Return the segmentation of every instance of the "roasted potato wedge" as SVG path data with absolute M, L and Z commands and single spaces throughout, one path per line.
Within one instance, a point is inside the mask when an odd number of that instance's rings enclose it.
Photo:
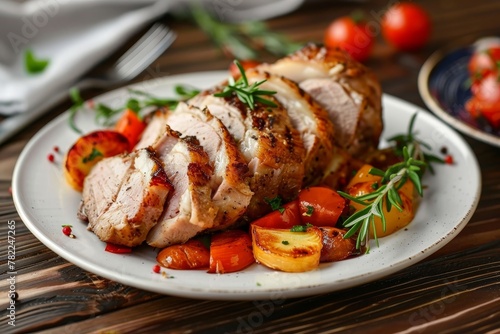
M 64 163 L 64 173 L 66 181 L 77 191 L 81 191 L 83 186 L 84 180 L 94 165 L 105 157 L 117 155 L 129 151 L 129 140 L 123 135 L 115 131 L 109 130 L 98 130 L 85 135 L 79 138 L 71 148 L 67 152 Z
M 304 232 L 293 232 L 289 229 L 282 229 L 266 228 L 251 224 L 251 231 L 254 257 L 259 262 L 265 266 L 287 272 L 303 272 L 315 269 L 319 265 L 322 246 L 322 231 L 317 227 L 310 227 Z

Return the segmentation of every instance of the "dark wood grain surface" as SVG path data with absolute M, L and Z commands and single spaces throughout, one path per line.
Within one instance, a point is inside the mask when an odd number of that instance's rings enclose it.
M 203 301 L 160 295 L 113 282 L 81 269 L 56 255 L 33 236 L 24 225 L 16 212 L 9 189 L 16 160 L 27 141 L 50 120 L 67 109 L 70 103 L 66 100 L 29 126 L 0 147 L 0 275 L 0 332 L 93 333 L 222 333 L 226 332 L 291 333 L 500 333 L 500 149 L 464 136 L 478 158 L 482 174 L 482 194 L 477 210 L 462 232 L 446 246 L 425 260 L 402 271 L 372 283 L 338 292 L 295 299 L 267 301 Z M 423 50 L 415 53 L 398 53 L 384 43 L 379 35 L 372 59 L 365 63 L 377 73 L 385 92 L 424 107 L 417 89 L 417 76 L 421 65 L 433 51 L 460 38 L 500 35 L 500 1 L 490 0 L 418 1 L 430 12 L 434 27 L 431 40 Z M 189 72 L 226 69 L 231 59 L 223 55 L 198 28 L 189 22 L 167 16 L 161 19 L 178 33 L 178 38 L 172 47 L 135 81 L 147 80 L 156 77 Z M 375 21 L 388 1 L 308 1 L 298 10 L 287 15 L 269 20 L 269 26 L 299 42 L 321 41 L 324 29 L 332 19 L 360 8 L 366 10 Z M 7 229 L 8 221 L 16 221 L 16 289 L 18 293 L 15 328 L 8 325 Z M 84 97 L 89 98 L 103 91 L 85 91 Z

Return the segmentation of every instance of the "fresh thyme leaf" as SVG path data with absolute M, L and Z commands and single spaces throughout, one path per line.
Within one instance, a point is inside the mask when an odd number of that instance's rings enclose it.
M 280 196 L 276 196 L 276 197 L 271 199 L 267 198 L 265 198 L 266 203 L 268 203 L 273 211 L 277 210 L 282 214 L 284 213 L 285 209 L 282 205 L 282 199 Z
M 292 232 L 306 232 L 308 228 L 313 226 L 312 224 L 308 223 L 305 225 L 295 225 L 289 230 Z
M 35 74 L 43 72 L 49 64 L 51 62 L 47 59 L 40 59 L 36 57 L 34 53 L 31 49 L 27 49 L 24 54 L 24 63 L 26 71 L 31 74 Z
M 241 102 L 247 105 L 250 109 L 254 110 L 256 101 L 271 107 L 278 107 L 273 101 L 260 97 L 263 96 L 270 96 L 276 94 L 276 91 L 260 90 L 258 87 L 263 84 L 266 80 L 256 82 L 250 85 L 244 69 L 239 61 L 235 60 L 234 62 L 237 66 L 241 75 L 236 82 L 231 76 L 228 80 L 228 85 L 224 88 L 222 92 L 214 94 L 215 97 L 221 97 L 225 98 L 229 97 L 233 94 L 235 94 Z
M 101 152 L 94 147 L 93 146 L 91 153 L 87 156 L 83 158 L 83 163 L 86 163 L 92 161 L 98 157 L 101 156 L 103 156 L 102 152 Z

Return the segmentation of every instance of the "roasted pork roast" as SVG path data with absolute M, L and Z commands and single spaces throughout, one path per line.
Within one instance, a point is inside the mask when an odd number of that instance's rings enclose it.
M 265 97 L 273 102 L 272 106 L 258 102 L 252 108 L 245 104 L 234 94 L 224 97 L 214 96 L 225 89 L 226 82 L 204 91 L 185 103 L 180 103 L 175 110 L 158 110 L 152 114 L 140 141 L 132 153 L 104 159 L 95 166 L 84 182 L 81 207 L 78 216 L 89 221 L 89 228 L 103 241 L 129 246 L 136 246 L 146 241 L 150 246 L 159 247 L 185 242 L 200 233 L 226 229 L 262 216 L 272 210 L 267 201 L 278 196 L 287 201 L 294 199 L 302 187 L 318 184 L 336 185 L 350 160 L 361 160 L 377 148 L 382 129 L 381 88 L 373 74 L 342 51 L 309 45 L 299 51 L 272 64 L 263 64 L 245 73 L 250 84 L 262 82 L 260 88 L 277 93 Z

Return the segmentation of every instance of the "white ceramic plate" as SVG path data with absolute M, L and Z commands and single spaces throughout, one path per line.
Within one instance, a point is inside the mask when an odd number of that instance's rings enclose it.
M 347 288 L 378 279 L 416 263 L 442 247 L 458 234 L 473 214 L 479 199 L 480 191 L 480 173 L 476 159 L 470 148 L 459 135 L 427 112 L 421 110 L 415 125 L 420 137 L 438 151 L 444 146 L 454 158 L 455 165 L 437 165 L 435 175 L 426 175 L 424 181 L 428 187 L 415 219 L 407 228 L 380 240 L 380 248 L 373 245 L 370 254 L 337 263 L 322 264 L 317 270 L 304 273 L 286 273 L 274 271 L 256 264 L 241 272 L 221 275 L 209 274 L 202 271 L 185 271 L 165 270 L 172 278 L 153 273 L 152 268 L 155 264 L 155 249 L 145 246 L 134 250 L 132 254 L 121 255 L 104 252 L 105 245 L 93 233 L 86 231 L 86 225 L 75 217 L 80 198 L 80 194 L 71 189 L 64 181 L 61 168 L 62 154 L 56 155 L 56 163 L 50 163 L 46 158 L 56 144 L 65 152 L 79 136 L 68 127 L 67 114 L 62 115 L 43 128 L 27 145 L 19 158 L 14 172 L 13 183 L 14 200 L 21 218 L 35 236 L 48 247 L 65 259 L 84 269 L 115 281 L 138 288 L 165 294 L 204 299 L 246 300 L 305 296 Z M 225 72 L 206 72 L 175 76 L 147 82 L 134 87 L 162 96 L 171 93 L 174 84 L 187 83 L 200 88 L 208 87 L 225 78 Z M 385 130 L 383 136 L 386 138 L 395 134 L 405 132 L 411 115 L 419 109 L 415 106 L 390 96 L 383 96 Z M 101 96 L 97 100 L 112 104 L 123 103 L 128 94 L 126 89 L 120 89 Z M 92 113 L 80 113 L 77 122 L 85 132 L 95 128 Z M 76 239 L 69 238 L 62 233 L 60 226 L 71 223 Z

